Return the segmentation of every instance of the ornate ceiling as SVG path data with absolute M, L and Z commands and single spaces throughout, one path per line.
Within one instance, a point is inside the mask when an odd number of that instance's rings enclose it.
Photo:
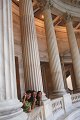
M 50 1 L 52 1 L 53 6 L 51 6 L 52 8 L 51 7 L 52 13 L 52 17 L 55 28 L 56 35 L 57 35 L 59 39 L 60 37 L 60 41 L 62 38 L 62 42 L 59 44 L 62 45 L 63 44 L 63 48 L 67 46 L 64 46 L 66 43 L 66 36 L 65 38 L 66 34 L 65 36 L 66 32 L 65 23 L 63 19 L 63 15 L 59 14 L 55 14 L 57 13 L 57 10 L 58 9 L 59 11 L 59 8 L 62 9 L 62 5 L 65 9 L 65 11 L 64 11 L 65 13 L 68 7 L 65 6 L 69 6 L 69 9 L 71 6 L 74 6 L 74 10 L 75 12 L 75 7 L 76 9 L 75 5 L 80 4 L 80 0 L 48 0 L 48 1 L 52 2 Z M 39 19 L 43 21 L 44 21 L 44 17 L 42 17 L 43 13 L 43 10 L 36 1 L 36 0 L 35 0 L 32 0 L 33 4 L 34 16 Z M 78 20 L 77 18 L 73 20 L 73 25 L 75 32 L 79 39 L 80 37 L 80 17 Z M 19 8 L 19 1 L 17 0 L 11 0 L 16 4 Z M 61 33 L 64 32 L 64 36 L 65 34 L 64 38 L 65 40 L 63 40 Z M 43 1 L 47 1 L 47 0 L 37 0 L 37 1 L 39 2 L 40 1 L 40 2 Z M 54 13 L 53 11 L 53 7 L 54 8 L 58 8 L 56 9 L 54 9 Z M 80 9 L 78 5 L 79 11 L 80 13 Z M 72 10 L 73 7 L 71 8 Z M 61 47 L 60 48 L 62 51 Z M 60 1 L 60 5 L 59 3 Z M 66 54 L 65 52 L 64 54 Z M 45 2 L 44 3 L 45 5 Z
M 80 7 L 80 0 L 60 0 L 65 3 L 76 7 Z
M 42 17 L 43 12 L 42 14 L 42 10 L 37 2 L 38 1 L 39 2 L 43 1 L 42 2 L 46 3 L 48 1 L 48 2 L 52 2 L 53 5 L 53 1 L 61 1 L 64 3 L 71 5 L 78 5 L 76 4 L 80 5 L 80 0 L 36 0 L 32 0 L 33 4 L 34 14 L 35 17 L 40 19 L 43 20 L 45 19 Z M 58 11 L 54 10 L 57 11 L 52 13 L 53 22 L 55 26 L 58 26 L 65 27 L 65 22 L 64 24 L 63 17 L 61 16 L 56 14 L 56 12 Z M 73 24 L 73 25 L 76 30 L 80 30 L 80 18 L 78 21 L 74 21 Z M 11 0 L 18 6 L 19 6 L 19 0 Z M 54 3 L 55 3 L 56 2 L 54 2 Z M 55 14 L 54 15 L 54 13 L 55 13 Z
M 80 0 L 59 0 L 62 1 L 64 3 L 68 4 L 73 6 L 80 7 Z M 42 1 L 43 3 L 48 1 L 52 2 L 50 1 L 54 1 L 55 0 L 31 0 L 36 3 L 36 1 L 41 2 Z M 19 0 L 11 0 L 14 2 L 18 5 L 19 4 Z

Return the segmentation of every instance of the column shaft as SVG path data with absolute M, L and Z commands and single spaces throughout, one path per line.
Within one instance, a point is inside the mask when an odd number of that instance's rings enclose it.
M 24 73 L 25 81 L 27 82 L 27 86 L 26 89 L 29 89 L 39 91 L 39 90 L 43 91 L 42 77 L 41 74 L 40 62 L 39 53 L 37 39 L 35 27 L 34 21 L 34 17 L 32 4 L 32 0 L 21 0 L 20 3 L 20 14 L 21 24 L 22 40 L 23 55 L 24 69 Z
M 73 89 L 73 91 L 76 91 L 77 88 L 76 87 L 75 75 L 74 72 L 73 65 L 71 65 L 70 70 L 71 77 Z
M 18 120 L 20 119 L 21 120 L 21 117 L 24 116 L 23 119 L 24 120 L 25 114 L 23 113 L 21 108 L 22 104 L 22 103 L 19 102 L 17 98 L 16 83 L 15 68 L 14 51 L 14 46 L 13 35 L 12 18 L 12 3 L 11 5 L 12 1 L 10 0 L 0 0 L 0 120 L 5 120 L 3 119 L 8 120 L 6 119 L 15 120 L 13 119 Z M 27 119 L 27 116 L 26 117 Z
M 72 60 L 73 64 L 74 72 L 76 80 L 77 89 L 80 89 L 80 56 L 78 47 L 75 35 L 74 30 L 72 23 L 71 18 L 68 17 L 67 21 L 66 19 L 66 26 L 68 37 L 70 47 L 71 51 Z
M 13 99 L 11 98 L 15 99 L 17 98 L 16 87 L 16 83 L 15 70 L 14 55 L 14 45 L 13 38 L 12 23 L 12 18 L 11 16 L 12 14 L 11 11 L 12 13 L 11 8 L 11 1 L 9 0 L 0 0 L 0 19 L 1 17 L 0 22 L 0 76 L 1 82 L 0 87 L 1 97 L 0 101 L 2 98 L 2 100 Z
M 63 56 L 61 56 L 61 64 L 63 77 L 64 82 L 64 86 L 66 90 L 67 92 L 68 90 L 68 88 L 66 78 L 66 74 L 64 62 Z
M 45 29 L 47 42 L 49 57 L 50 67 L 52 76 L 53 84 L 54 93 L 55 91 L 57 95 L 59 93 L 64 94 L 65 91 L 64 86 L 63 78 L 62 73 L 60 61 L 58 48 L 57 43 L 55 32 L 53 25 L 52 19 L 51 12 L 49 8 L 45 8 L 44 13 L 43 11 L 44 15 L 44 19 Z

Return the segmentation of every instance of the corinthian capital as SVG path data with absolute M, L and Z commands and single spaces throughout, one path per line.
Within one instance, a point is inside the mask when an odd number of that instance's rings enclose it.
M 69 22 L 72 21 L 72 17 L 71 14 L 67 13 L 66 13 L 63 15 L 65 22 Z
M 37 0 L 38 4 L 41 8 L 49 8 L 53 5 L 51 5 L 51 0 Z

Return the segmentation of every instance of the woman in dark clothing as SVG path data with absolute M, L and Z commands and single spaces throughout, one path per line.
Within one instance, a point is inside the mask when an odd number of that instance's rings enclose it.
M 30 101 L 32 105 L 31 106 L 32 109 L 35 108 L 37 99 L 36 100 L 37 94 L 37 92 L 33 90 L 31 96 L 30 100 L 28 101 Z
M 40 106 L 42 105 L 42 92 L 40 91 L 37 92 L 37 98 L 36 96 L 37 100 L 37 105 Z

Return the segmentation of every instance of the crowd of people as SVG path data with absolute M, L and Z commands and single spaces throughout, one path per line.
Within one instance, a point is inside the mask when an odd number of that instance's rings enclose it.
M 23 106 L 22 107 L 24 112 L 31 112 L 31 110 L 35 108 L 37 106 L 41 106 L 42 102 L 42 92 L 40 91 L 37 92 L 33 90 L 34 91 L 29 90 L 27 91 L 26 91 L 22 99 Z

